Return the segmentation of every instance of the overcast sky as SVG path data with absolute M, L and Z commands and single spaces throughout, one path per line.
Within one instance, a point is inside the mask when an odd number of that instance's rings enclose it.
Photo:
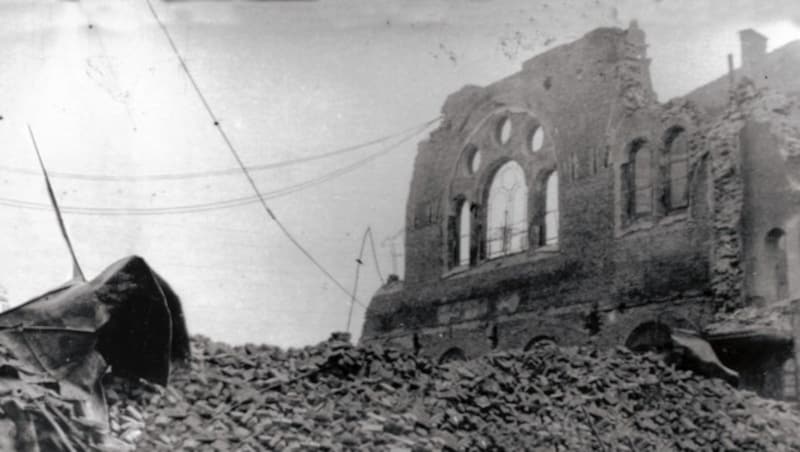
M 428 1 L 322 0 L 314 2 L 200 1 L 152 2 L 225 130 L 248 165 L 268 164 L 315 155 L 406 131 L 438 116 L 446 96 L 466 84 L 484 85 L 516 72 L 523 61 L 600 26 L 625 26 L 635 18 L 647 34 L 653 81 L 661 101 L 681 94 L 724 73 L 729 52 L 739 59 L 737 30 L 752 27 L 768 36 L 770 50 L 800 36 L 800 12 L 790 9 L 794 1 L 644 1 Z M 186 173 L 233 168 L 237 165 L 209 118 L 144 0 L 93 1 L 3 0 L 0 5 L 0 201 L 9 199 L 39 204 L 48 202 L 42 178 L 6 169 L 37 169 L 26 126 L 30 124 L 51 172 L 112 176 L 112 180 L 52 179 L 61 204 L 66 207 L 145 209 L 211 203 L 254 194 L 241 174 L 165 180 L 123 180 L 135 176 Z M 283 346 L 313 343 L 346 326 L 349 298 L 308 262 L 255 203 L 212 211 L 141 216 L 64 214 L 86 276 L 93 277 L 113 261 L 133 253 L 143 256 L 182 296 L 191 331 L 231 342 L 266 342 Z M 339 177 L 269 200 L 272 210 L 335 277 L 350 289 L 362 234 L 370 225 L 376 237 L 380 267 L 386 275 L 393 270 L 388 240 L 404 227 L 405 205 L 418 136 Z M 67 280 L 72 270 L 52 212 L 11 206 L 0 204 L 0 281 L 15 305 Z M 389 142 L 329 158 L 253 173 L 262 192 L 275 192 L 336 171 L 382 151 Z M 367 251 L 357 293 L 365 304 L 380 284 Z M 352 332 L 358 336 L 365 310 L 355 307 Z

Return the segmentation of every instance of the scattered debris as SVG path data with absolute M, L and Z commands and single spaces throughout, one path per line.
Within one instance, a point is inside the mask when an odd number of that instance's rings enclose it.
M 7 452 L 28 452 L 51 451 L 64 452 L 87 451 L 128 451 L 133 449 L 133 441 L 120 440 L 111 435 L 104 423 L 93 422 L 85 416 L 83 397 L 70 391 L 69 387 L 46 373 L 31 366 L 14 354 L 12 350 L 0 343 L 0 450 Z
M 30 301 L 0 314 L 0 438 L 8 438 L 7 444 L 0 441 L 0 450 L 26 452 L 51 451 L 130 450 L 137 436 L 134 432 L 118 436 L 122 441 L 110 441 L 107 407 L 101 382 L 110 368 L 115 374 L 166 385 L 170 372 L 181 366 L 188 366 L 189 340 L 179 299 L 164 280 L 139 257 L 133 256 L 117 261 L 92 281 L 75 280 Z
M 736 390 L 719 379 L 705 379 L 667 365 L 654 354 L 637 355 L 622 347 L 609 351 L 541 345 L 528 352 L 500 352 L 472 361 L 440 365 L 394 348 L 351 346 L 348 336 L 340 334 L 317 346 L 287 350 L 261 345 L 230 346 L 199 337 L 192 338 L 192 368 L 174 376 L 170 387 L 164 388 L 147 383 L 135 384 L 114 376 L 107 382 L 112 431 L 121 438 L 136 441 L 138 450 L 370 450 L 424 451 L 429 450 L 518 450 L 621 451 L 660 450 L 769 451 L 800 450 L 800 414 L 786 403 L 761 399 L 752 393 Z

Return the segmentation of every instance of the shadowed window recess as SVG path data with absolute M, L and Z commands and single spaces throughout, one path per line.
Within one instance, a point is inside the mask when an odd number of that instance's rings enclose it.
M 466 361 L 466 356 L 463 350 L 456 347 L 454 347 L 449 349 L 442 354 L 439 359 L 439 364 L 445 364 L 453 362 Z
M 548 177 L 545 186 L 545 205 L 544 224 L 541 245 L 554 245 L 558 244 L 559 232 L 559 200 L 558 173 L 554 170 Z
M 459 218 L 459 223 L 458 227 L 459 233 L 458 258 L 458 265 L 469 265 L 470 263 L 471 222 L 471 216 L 470 203 L 466 201 L 461 203 Z
M 496 134 L 496 138 L 498 142 L 502 145 L 507 144 L 511 138 L 512 132 L 512 125 L 510 120 L 508 117 L 504 117 L 499 120 L 497 125 Z
M 666 133 L 665 144 L 661 157 L 660 168 L 661 191 L 660 198 L 661 207 L 666 213 L 687 207 L 688 203 L 688 173 L 689 169 L 688 154 L 688 137 L 684 129 L 680 127 L 673 127 Z
M 629 221 L 651 214 L 652 209 L 652 177 L 651 173 L 652 165 L 650 148 L 646 140 L 638 139 L 633 141 L 630 147 L 628 162 L 621 165 L 623 203 L 625 219 Z
M 787 258 L 785 246 L 785 234 L 783 230 L 779 228 L 774 228 L 767 233 L 765 255 L 766 260 L 765 277 L 765 289 L 771 290 L 770 297 L 771 300 L 779 300 L 787 298 L 789 294 L 787 264 Z

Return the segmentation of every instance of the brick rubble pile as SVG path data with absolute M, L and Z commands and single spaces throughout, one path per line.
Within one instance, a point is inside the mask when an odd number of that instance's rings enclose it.
M 110 435 L 103 423 L 89 419 L 86 412 L 86 398 L 67 388 L 67 384 L 19 359 L 14 352 L 4 345 L 0 345 L 0 452 L 29 452 L 124 451 L 132 449 L 133 443 L 125 443 Z
M 662 451 L 800 451 L 800 415 L 785 403 L 765 400 L 745 391 L 738 391 L 719 380 L 707 380 L 666 365 L 654 355 L 636 355 L 623 348 L 605 351 L 544 345 L 529 352 L 499 352 L 473 361 L 440 365 L 393 348 L 352 347 L 344 337 L 336 336 L 320 345 L 294 350 L 249 345 L 233 347 L 194 337 L 191 370 L 176 376 L 168 389 L 116 380 L 110 381 L 107 392 L 112 416 L 112 431 L 142 451 L 386 450 L 403 451 L 463 450 Z

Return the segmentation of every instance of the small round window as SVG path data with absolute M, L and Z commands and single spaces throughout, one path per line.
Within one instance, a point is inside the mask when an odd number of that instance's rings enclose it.
M 498 122 L 497 129 L 497 137 L 498 141 L 502 144 L 506 144 L 509 140 L 511 136 L 511 122 L 508 117 L 504 117 Z
M 481 162 L 481 154 L 480 150 L 473 146 L 470 146 L 467 150 L 467 169 L 470 174 L 474 174 L 478 172 L 480 168 Z
M 530 138 L 529 147 L 532 152 L 538 152 L 542 148 L 544 140 L 544 134 L 542 128 L 537 126 L 530 134 Z

